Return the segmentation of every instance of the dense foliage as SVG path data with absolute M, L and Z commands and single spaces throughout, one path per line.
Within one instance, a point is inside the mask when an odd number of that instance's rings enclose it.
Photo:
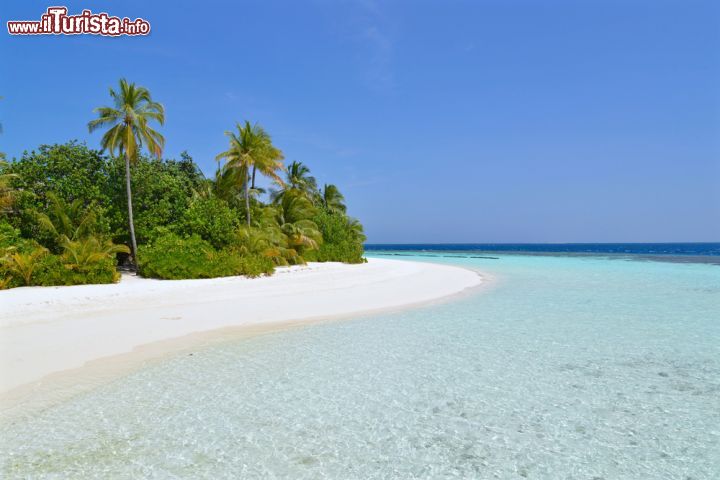
M 116 269 L 115 253 L 127 252 L 125 245 L 115 245 L 108 241 L 102 241 L 93 236 L 75 240 L 65 237 L 62 242 L 61 252 L 56 254 L 34 240 L 22 238 L 19 231 L 3 221 L 0 225 L 0 279 L 0 288 L 24 286 L 76 285 L 80 284 L 111 283 L 118 280 L 119 275 Z
M 298 161 L 284 167 L 282 151 L 274 146 L 268 133 L 261 126 L 247 122 L 237 125 L 236 132 L 227 132 L 229 148 L 217 156 L 218 168 L 214 179 L 206 178 L 187 152 L 178 160 L 160 158 L 165 138 L 147 125 L 149 121 L 164 123 L 164 107 L 152 100 L 147 90 L 121 79 L 118 90 L 111 90 L 113 106 L 96 108 L 97 118 L 88 123 L 90 130 L 105 129 L 101 152 L 74 141 L 63 144 L 43 145 L 10 163 L 0 158 L 0 289 L 28 285 L 69 285 L 118 281 L 117 262 L 136 269 L 140 275 L 164 279 L 205 278 L 234 275 L 255 276 L 272 273 L 274 267 L 316 261 L 362 262 L 364 236 L 361 225 L 347 215 L 343 196 L 334 184 L 319 188 L 308 167 Z M 271 180 L 275 187 L 269 193 L 255 186 L 258 175 Z M 143 146 L 151 156 L 142 154 Z
M 364 263 L 362 242 L 364 238 L 361 225 L 355 220 L 337 212 L 330 212 L 326 210 L 320 210 L 313 219 L 318 226 L 324 240 L 322 244 L 308 259 L 321 262 L 336 261 L 347 263 Z
M 25 152 L 20 159 L 6 166 L 5 173 L 14 177 L 9 182 L 15 196 L 11 206 L 5 212 L 6 218 L 14 227 L 19 228 L 23 237 L 36 239 L 41 242 L 49 240 L 36 217 L 38 212 L 48 213 L 50 206 L 49 194 L 53 193 L 59 198 L 69 203 L 81 202 L 83 208 L 92 210 L 101 221 L 98 227 L 104 233 L 109 233 L 108 209 L 112 204 L 109 197 L 109 164 L 106 158 L 98 152 L 75 142 L 70 142 L 60 145 L 41 145 L 37 151 Z
M 256 255 L 241 255 L 231 249 L 216 250 L 210 243 L 195 235 L 185 238 L 172 233 L 165 233 L 150 244 L 139 247 L 139 271 L 143 276 L 155 278 L 169 279 L 208 278 L 237 275 L 244 275 L 252 277 L 273 273 L 274 264 L 271 259 Z
M 182 220 L 177 227 L 178 232 L 188 235 L 196 234 L 216 248 L 227 247 L 233 243 L 239 223 L 238 215 L 229 206 L 225 201 L 212 197 L 207 198 L 198 198 L 191 201 L 189 206 L 182 216 Z
M 191 158 L 185 154 L 181 160 L 158 160 L 140 155 L 132 167 L 133 174 L 131 180 L 133 196 L 135 230 L 138 243 L 142 244 L 154 239 L 156 227 L 176 225 L 190 205 L 194 191 L 201 188 L 204 178 Z M 124 169 L 123 162 L 119 160 L 108 160 L 109 165 L 108 169 L 109 173 L 107 181 L 108 189 L 107 194 L 110 200 L 109 221 L 112 234 L 116 241 L 128 244 L 130 240 L 128 232 L 128 215 L 124 182 Z

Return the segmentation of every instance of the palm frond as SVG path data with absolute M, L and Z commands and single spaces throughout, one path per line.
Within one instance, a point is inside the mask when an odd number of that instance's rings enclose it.
M 154 121 L 161 125 L 165 124 L 164 107 L 159 103 L 153 101 L 149 92 L 146 88 L 130 83 L 124 78 L 119 81 L 119 89 L 110 88 L 110 96 L 114 103 L 114 107 L 107 106 L 99 107 L 94 110 L 98 117 L 88 122 L 88 128 L 91 133 L 99 128 L 110 127 L 101 140 L 102 149 L 115 153 L 126 154 L 133 162 L 136 158 L 138 151 L 143 145 L 147 146 L 150 153 L 159 158 L 164 146 L 164 137 L 148 125 L 149 121 Z

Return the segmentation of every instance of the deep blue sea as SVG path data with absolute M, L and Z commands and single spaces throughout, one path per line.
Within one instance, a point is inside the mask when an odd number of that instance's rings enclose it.
M 366 244 L 365 249 L 369 252 L 382 251 L 386 254 L 402 256 L 404 252 L 424 253 L 479 254 L 506 253 L 527 254 L 571 255 L 621 255 L 638 256 L 648 259 L 676 261 L 685 261 L 705 263 L 720 263 L 720 243 L 709 242 L 707 243 L 588 243 L 538 244 L 526 243 L 514 244 L 506 243 L 454 244 Z

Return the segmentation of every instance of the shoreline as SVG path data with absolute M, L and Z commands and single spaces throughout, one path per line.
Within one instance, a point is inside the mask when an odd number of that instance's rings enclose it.
M 332 263 L 283 268 L 272 276 L 253 279 L 235 277 L 201 280 L 162 281 L 125 276 L 119 284 L 66 287 L 27 287 L 18 295 L 10 296 L 16 289 L 1 292 L 0 351 L 2 356 L 0 392 L 0 416 L 5 417 L 16 412 L 55 404 L 170 356 L 215 344 L 345 318 L 356 318 L 388 311 L 397 311 L 446 300 L 486 283 L 478 272 L 458 267 L 430 263 L 370 258 L 367 264 L 351 265 Z

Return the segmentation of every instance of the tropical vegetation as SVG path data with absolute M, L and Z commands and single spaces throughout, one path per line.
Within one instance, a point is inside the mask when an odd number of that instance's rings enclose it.
M 321 189 L 306 164 L 296 161 L 284 166 L 284 155 L 263 127 L 245 120 L 227 133 L 228 147 L 217 155 L 217 171 L 208 179 L 186 151 L 177 159 L 162 158 L 164 138 L 151 124 L 164 125 L 165 108 L 154 100 L 148 90 L 122 79 L 117 89 L 110 89 L 112 105 L 97 108 L 88 130 L 104 130 L 97 150 L 77 141 L 41 146 L 9 162 L 0 157 L 0 288 L 36 285 L 67 285 L 114 282 L 121 278 L 117 269 L 127 269 L 143 276 L 166 279 L 205 278 L 234 275 L 254 276 L 271 274 L 276 266 L 294 265 L 312 261 L 363 262 L 364 231 L 358 221 L 348 216 L 344 197 L 335 185 L 325 183 Z M 270 184 L 272 188 L 261 188 L 259 184 Z

